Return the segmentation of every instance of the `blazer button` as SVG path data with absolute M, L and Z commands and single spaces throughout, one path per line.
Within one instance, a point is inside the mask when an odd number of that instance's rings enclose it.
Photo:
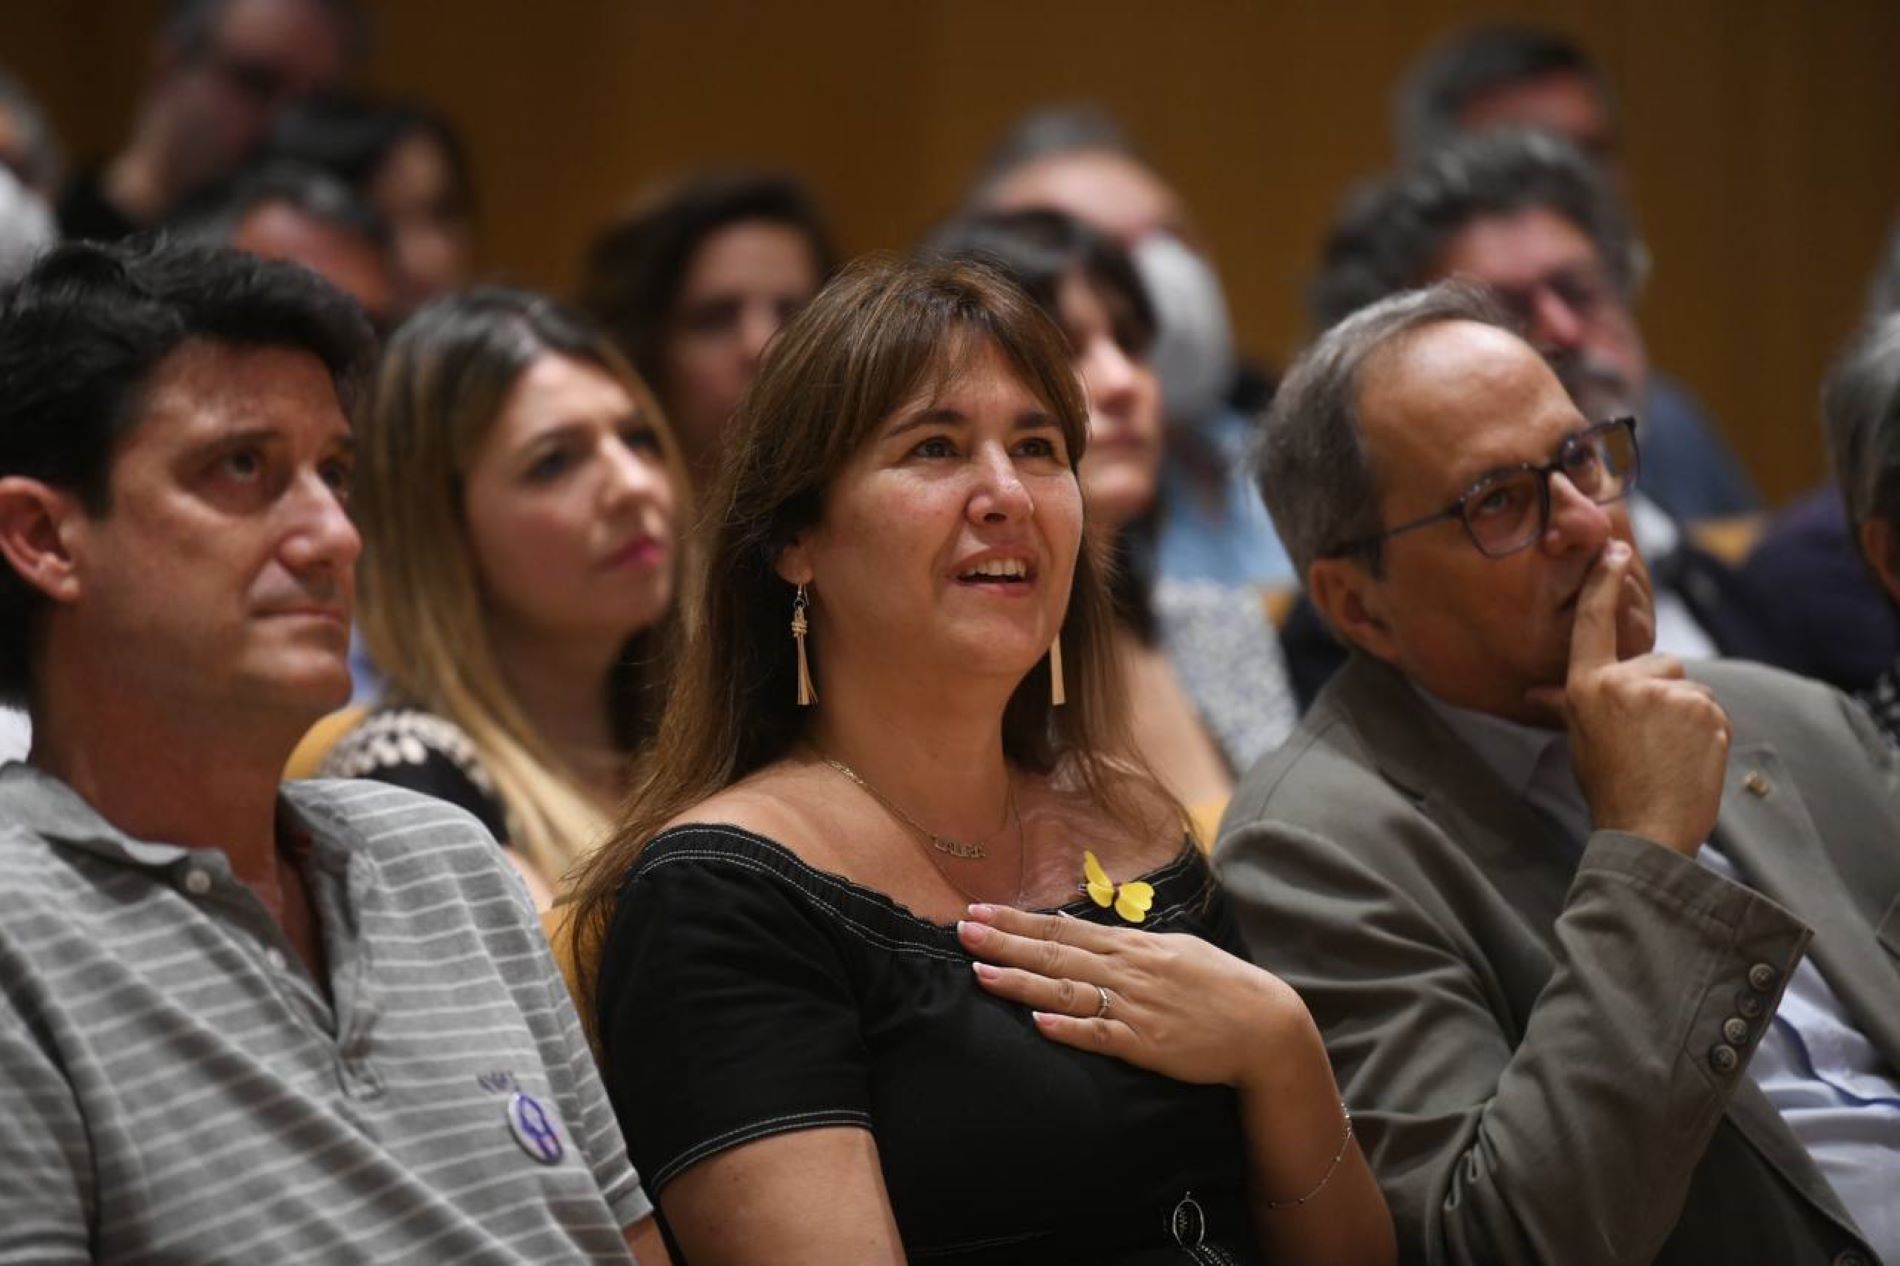
M 1738 1017 L 1731 1017 L 1722 1025 L 1722 1033 L 1727 1043 L 1739 1046 L 1745 1044 L 1749 1038 L 1749 1028 L 1746 1022 Z
M 1736 999 L 1736 1011 L 1745 1019 L 1752 1020 L 1760 1018 L 1765 1010 L 1765 1001 L 1761 994 L 1748 990 L 1738 991 Z
M 1760 993 L 1766 993 L 1778 982 L 1779 974 L 1772 965 L 1765 963 L 1757 963 L 1750 968 L 1746 977 L 1751 988 Z
M 1712 1069 L 1718 1073 L 1725 1074 L 1733 1072 L 1740 1064 L 1740 1058 L 1734 1047 L 1724 1043 L 1718 1043 L 1709 1050 L 1709 1061 Z

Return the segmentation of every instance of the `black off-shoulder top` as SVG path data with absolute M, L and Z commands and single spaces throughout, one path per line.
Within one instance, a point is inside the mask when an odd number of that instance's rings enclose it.
M 605 1079 L 634 1161 L 660 1210 L 674 1260 L 685 1261 L 663 1218 L 665 1186 L 687 1168 L 725 1149 L 779 1133 L 819 1127 L 859 1127 L 873 1132 L 893 1210 L 910 1260 L 934 1264 L 1261 1262 L 1244 1198 L 1245 1151 L 1235 1094 L 1227 1087 L 1188 1085 L 1039 1035 L 1026 1009 L 980 989 L 953 928 L 924 921 L 884 894 L 812 867 L 769 838 L 730 826 L 690 825 L 656 836 L 626 878 L 604 947 L 598 1001 Z M 1143 931 L 1188 933 L 1244 955 L 1232 914 L 1199 850 L 1189 843 L 1172 862 L 1142 877 L 1157 891 Z M 1063 910 L 1096 923 L 1122 923 L 1081 895 Z

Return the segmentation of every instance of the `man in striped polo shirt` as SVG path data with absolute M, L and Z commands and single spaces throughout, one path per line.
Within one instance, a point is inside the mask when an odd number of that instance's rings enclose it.
M 351 399 L 374 349 L 353 303 L 305 271 L 224 250 L 78 244 L 55 250 L 0 302 L 0 696 L 26 704 L 35 731 L 30 759 L 0 770 L 0 1263 L 366 1261 L 489 1263 L 623 1261 L 659 1240 L 570 1004 L 524 891 L 480 826 L 459 810 L 378 784 L 278 782 L 287 755 L 308 724 L 349 695 L 346 659 L 359 540 L 347 514 Z

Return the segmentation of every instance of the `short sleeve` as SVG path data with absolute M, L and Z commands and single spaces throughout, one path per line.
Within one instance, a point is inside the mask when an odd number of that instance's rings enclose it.
M 88 1238 L 94 1204 L 86 1126 L 70 1086 L 36 1039 L 31 1025 L 0 994 L 0 1263 L 83 1263 L 91 1260 Z
M 867 1056 L 859 1009 L 839 943 L 828 932 L 824 905 L 747 837 L 713 828 L 688 828 L 656 838 L 625 883 L 603 950 L 598 998 L 604 1077 L 631 1154 L 651 1195 L 694 1163 L 727 1149 L 778 1133 L 840 1125 L 871 1127 Z

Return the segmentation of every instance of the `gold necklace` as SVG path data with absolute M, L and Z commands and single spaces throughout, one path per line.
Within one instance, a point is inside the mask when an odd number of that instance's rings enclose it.
M 1008 782 L 1006 820 L 994 832 L 977 842 L 965 843 L 931 831 L 870 785 L 852 768 L 833 758 L 820 753 L 825 763 L 857 785 L 881 805 L 926 840 L 939 852 L 964 860 L 981 860 L 988 856 L 985 845 L 1003 833 L 1014 821 L 1020 834 L 1020 817 L 1017 811 L 1013 779 Z

